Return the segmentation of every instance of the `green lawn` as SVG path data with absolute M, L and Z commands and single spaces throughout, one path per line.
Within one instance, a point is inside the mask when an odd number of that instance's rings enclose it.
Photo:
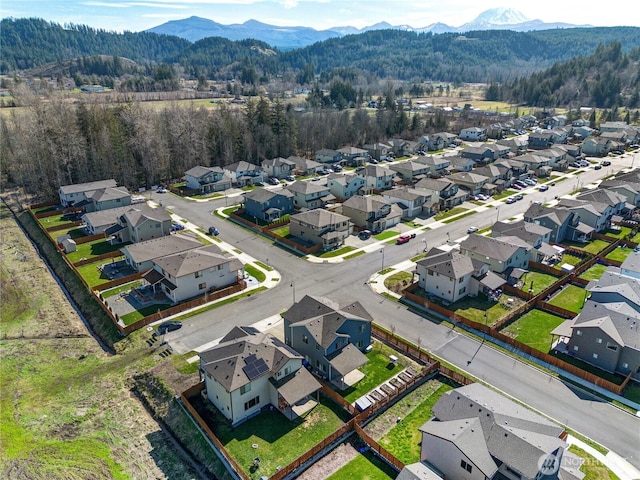
M 552 298 L 549 303 L 556 306 L 561 307 L 574 312 L 579 313 L 583 307 L 587 294 L 586 289 L 572 285 L 566 285 L 563 290 Z
M 633 252 L 633 248 L 625 247 L 618 247 L 604 257 L 606 258 L 623 262 L 627 257 L 627 256 Z
M 255 278 L 259 283 L 264 282 L 266 278 L 266 274 L 265 274 L 260 270 L 254 267 L 250 264 L 246 264 L 244 268 L 247 273 L 251 276 Z
M 573 247 L 573 248 L 581 250 L 591 254 L 596 255 L 610 245 L 610 243 L 603 240 L 597 239 L 595 239 L 586 244 L 574 242 L 564 242 L 564 243 Z
M 434 217 L 436 221 L 438 221 L 457 215 L 461 214 L 467 211 L 467 209 L 462 207 L 455 207 L 447 211 L 443 211 L 439 213 Z
M 600 278 L 606 270 L 608 266 L 596 263 L 578 277 L 587 280 L 596 280 Z
M 432 407 L 444 393 L 454 388 L 453 386 L 443 383 L 425 400 L 408 414 L 379 441 L 380 444 L 405 464 L 417 462 L 420 460 L 421 434 L 419 427 L 432 418 Z
M 396 478 L 397 472 L 388 465 L 369 450 L 360 454 L 346 465 L 333 474 L 326 478 L 328 480 L 391 480 Z
M 142 280 L 135 280 L 135 281 L 124 284 L 114 288 L 100 292 L 103 298 L 107 298 L 115 296 L 122 292 L 127 291 L 131 289 L 136 288 L 142 284 Z
M 562 323 L 564 319 L 560 317 L 541 310 L 533 309 L 522 316 L 517 320 L 506 328 L 502 333 L 509 334 L 518 341 L 538 350 L 542 352 L 548 352 L 551 345 L 552 337 L 550 332 Z
M 315 255 L 321 258 L 329 258 L 338 256 L 351 252 L 355 250 L 355 248 L 350 246 L 344 246 L 344 247 L 337 249 L 328 251 Z
M 594 457 L 582 449 L 574 445 L 570 445 L 569 451 L 585 460 L 580 469 L 585 475 L 583 480 L 618 480 L 618 477 L 603 464 Z
M 287 237 L 290 233 L 290 229 L 289 225 L 286 225 L 281 227 L 270 230 L 274 235 L 277 235 L 283 237 Z
M 392 274 L 384 280 L 384 284 L 388 289 L 393 290 L 399 285 L 403 286 L 408 285 L 413 277 L 412 273 L 402 271 Z
M 528 292 L 529 292 L 533 284 L 532 292 L 535 296 L 558 281 L 558 278 L 552 275 L 536 271 L 530 271 L 522 276 L 523 283 L 522 290 Z
M 371 351 L 365 354 L 369 360 L 366 364 L 359 369 L 365 374 L 365 377 L 355 385 L 341 392 L 342 396 L 349 402 L 352 403 L 390 378 L 403 370 L 407 364 L 416 365 L 410 360 L 389 347 L 379 342 L 375 342 L 374 347 Z M 389 355 L 395 355 L 400 359 L 397 365 L 394 366 L 389 359 Z
M 42 225 L 45 229 L 55 226 L 71 223 L 69 219 L 65 219 L 63 214 L 59 214 L 61 215 L 56 215 L 38 219 L 38 220 Z M 57 232 L 52 232 L 52 235 L 56 236 Z
M 84 258 L 88 259 L 97 256 L 110 252 L 117 251 L 126 244 L 120 244 L 112 245 L 105 239 L 99 239 L 97 240 L 77 245 L 77 250 L 68 254 L 67 257 L 70 262 L 74 263 Z
M 564 253 L 562 256 L 562 260 L 553 267 L 559 270 L 560 270 L 563 264 L 569 264 L 575 266 L 577 266 L 584 261 L 581 257 L 578 257 L 570 254 Z
M 258 478 L 264 475 L 271 476 L 278 466 L 285 466 L 342 426 L 346 417 L 343 411 L 324 396 L 320 396 L 321 402 L 302 419 L 290 421 L 278 411 L 265 410 L 257 416 L 233 428 L 213 407 L 207 411 L 216 416 L 214 432 L 230 454 L 251 478 Z M 254 457 L 259 457 L 261 461 L 260 469 L 250 472 Z M 253 448 L 254 443 L 258 448 Z
M 88 283 L 90 287 L 94 287 L 105 283 L 110 281 L 111 279 L 98 268 L 104 263 L 102 262 L 94 262 L 77 268 L 78 273 L 81 275 L 84 280 Z
M 624 238 L 631 233 L 632 229 L 629 227 L 621 226 L 619 231 L 608 230 L 605 234 L 609 237 L 620 238 Z
M 506 315 L 511 309 L 516 308 L 523 304 L 523 300 L 516 297 L 511 297 L 514 301 L 510 303 L 510 309 L 505 306 L 508 302 L 508 296 L 503 295 L 498 302 L 490 302 L 477 297 L 466 297 L 447 308 L 466 318 L 481 323 L 487 323 L 491 325 Z
M 390 230 L 386 230 L 382 232 L 375 235 L 373 237 L 377 240 L 385 240 L 394 236 L 399 235 L 399 232 Z
M 166 302 L 166 304 L 157 304 L 151 305 L 121 316 L 120 319 L 125 325 L 129 325 L 134 323 L 149 315 L 165 310 L 173 305 Z

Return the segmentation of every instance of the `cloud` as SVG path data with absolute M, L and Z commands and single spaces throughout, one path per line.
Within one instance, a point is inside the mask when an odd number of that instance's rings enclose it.
M 289 9 L 294 8 L 298 6 L 298 2 L 295 0 L 282 0 L 281 3 L 283 7 Z

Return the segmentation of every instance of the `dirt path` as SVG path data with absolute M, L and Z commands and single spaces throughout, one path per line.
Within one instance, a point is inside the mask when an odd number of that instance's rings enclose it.
M 313 480 L 324 479 L 337 471 L 356 457 L 359 453 L 351 441 L 353 437 L 337 447 L 304 472 L 297 478 L 300 480 Z

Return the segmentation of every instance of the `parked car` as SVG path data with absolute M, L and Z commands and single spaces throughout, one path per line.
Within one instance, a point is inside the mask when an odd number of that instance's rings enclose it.
M 369 230 L 361 230 L 358 235 L 359 239 L 364 240 L 366 240 L 370 238 L 372 234 L 373 233 Z
M 276 177 L 272 177 L 268 179 L 267 182 L 272 185 L 278 185 L 279 183 L 278 179 L 274 178 Z
M 523 186 L 522 188 L 521 186 L 517 184 L 514 184 L 510 187 L 513 189 L 518 190 L 522 190 Z
M 549 188 L 549 186 L 544 184 L 539 187 L 539 191 L 542 191 L 543 192 L 548 190 Z
M 514 197 L 516 201 L 519 201 L 523 199 L 524 198 L 522 194 L 516 194 L 518 195 L 514 195 L 516 196 Z
M 215 236 L 219 235 L 219 231 L 215 226 L 211 226 L 210 228 L 209 226 L 208 233 L 211 235 Z
M 602 165 L 598 164 L 594 166 L 595 171 L 596 170 L 600 170 L 602 167 Z
M 284 178 L 289 181 L 295 181 L 295 176 L 293 175 L 288 175 L 288 176 Z
M 472 226 L 467 229 L 467 233 L 470 234 L 477 232 L 479 230 L 478 227 L 474 226 Z
M 264 185 L 264 183 L 260 181 L 255 181 L 257 182 L 252 182 L 253 185 L 259 187 L 263 187 Z
M 402 235 L 398 237 L 396 241 L 396 244 L 403 244 L 409 242 L 412 237 L 409 235 Z
M 165 187 L 159 187 L 156 191 L 159 193 L 166 193 L 167 191 Z
M 181 328 L 182 327 L 182 323 L 173 321 L 165 321 L 158 326 L 158 334 L 163 335 L 169 332 L 177 330 Z
M 333 171 L 336 172 L 340 172 L 344 169 L 343 168 L 341 165 L 337 164 L 333 166 Z
M 605 160 L 601 162 L 602 166 L 609 166 L 611 165 L 611 161 Z
M 508 204 L 512 204 L 516 202 L 516 199 L 512 197 L 508 197 L 510 198 L 507 198 L 506 203 Z
M 170 230 L 173 231 L 177 231 L 184 230 L 185 226 L 177 222 L 172 222 L 172 224 Z

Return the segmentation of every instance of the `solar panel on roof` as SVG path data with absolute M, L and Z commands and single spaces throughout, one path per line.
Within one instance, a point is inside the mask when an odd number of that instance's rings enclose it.
M 255 362 L 257 359 L 256 355 L 255 354 L 251 354 L 244 359 L 246 365 L 248 365 Z

